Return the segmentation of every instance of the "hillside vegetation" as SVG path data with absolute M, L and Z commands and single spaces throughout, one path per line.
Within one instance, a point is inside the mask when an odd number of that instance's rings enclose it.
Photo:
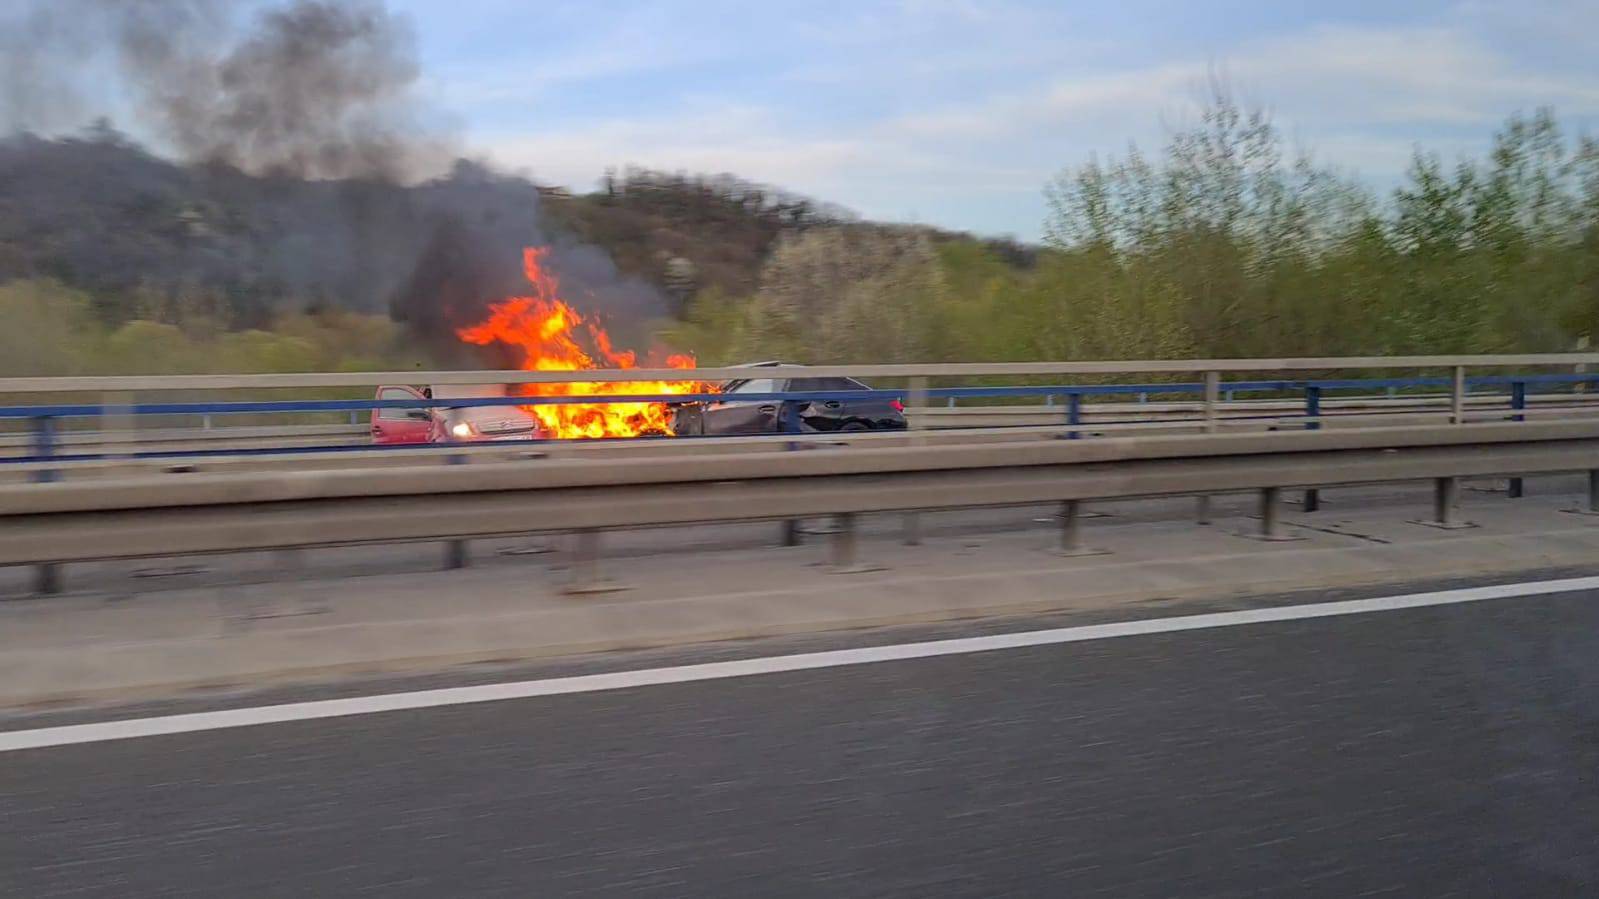
M 628 335 L 696 353 L 704 364 L 773 357 L 810 362 L 1079 359 L 1562 351 L 1584 344 L 1599 327 L 1599 141 L 1563 133 L 1552 111 L 1512 117 L 1480 159 L 1445 160 L 1420 147 L 1402 185 L 1379 196 L 1345 173 L 1289 154 L 1271 122 L 1218 97 L 1195 127 L 1175 133 L 1164 147 L 1066 169 L 1045 186 L 1050 211 L 1041 247 L 856 219 L 847 211 L 726 176 L 692 176 L 635 169 L 607 176 L 593 193 L 571 194 L 461 161 L 448 176 L 419 185 L 249 176 L 223 167 L 182 166 L 154 157 L 103 126 L 74 139 L 16 138 L 0 143 L 0 372 L 11 374 L 426 367 L 463 361 L 440 353 L 453 320 L 518 288 L 515 247 L 531 240 L 567 247 L 569 299 L 581 308 L 631 318 Z M 471 271 L 484 257 L 495 260 L 492 273 Z

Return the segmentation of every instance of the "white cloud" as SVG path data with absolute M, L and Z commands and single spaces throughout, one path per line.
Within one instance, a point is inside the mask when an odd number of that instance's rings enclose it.
M 1248 99 L 1264 100 L 1289 126 L 1313 124 L 1329 133 L 1354 125 L 1407 125 L 1421 139 L 1429 126 L 1492 125 L 1514 110 L 1547 104 L 1578 114 L 1599 110 L 1599 85 L 1591 78 L 1561 78 L 1519 71 L 1504 57 L 1461 32 L 1445 28 L 1377 29 L 1324 26 L 1291 36 L 1259 42 L 1217 60 L 1195 60 L 1101 75 L 1057 79 L 1024 92 L 997 94 L 980 103 L 908 114 L 886 123 L 884 129 L 910 137 L 993 141 L 1056 133 L 1094 123 L 1126 122 L 1129 131 L 1110 135 L 1117 146 L 1128 137 L 1149 132 L 1157 117 L 1192 112 L 1207 80 L 1215 76 Z
M 646 114 L 563 122 L 547 131 L 482 134 L 492 158 L 529 169 L 542 181 L 590 187 L 606 167 L 634 163 L 657 168 L 732 173 L 852 206 L 867 215 L 904 216 L 915 210 L 937 224 L 1037 233 L 1025 217 L 1039 214 L 1038 190 L 1055 171 L 1099 153 L 1122 151 L 1129 141 L 1154 146 L 1196 114 L 1210 80 L 1219 79 L 1246 104 L 1267 106 L 1286 134 L 1320 160 L 1385 182 L 1405 170 L 1418 143 L 1449 158 L 1481 150 L 1493 129 L 1507 114 L 1545 104 L 1577 119 L 1599 113 L 1599 81 L 1590 69 L 1546 65 L 1536 53 L 1502 47 L 1484 30 L 1487 14 L 1469 4 L 1427 24 L 1406 26 L 1321 25 L 1239 43 L 1216 52 L 1117 68 L 1101 43 L 1078 39 L 1052 10 L 1046 18 L 995 20 L 989 8 L 962 0 L 902 0 L 894 9 L 868 8 L 834 22 L 795 27 L 807 40 L 850 51 L 747 85 L 725 85 L 724 99 L 677 95 Z M 672 64 L 676 49 L 637 47 L 632 41 L 541 65 L 549 80 Z M 851 119 L 829 114 L 828 98 L 869 97 L 878 111 Z M 994 198 L 1009 198 L 1018 216 L 995 227 L 1003 214 Z M 1540 6 L 1537 28 L 1555 27 L 1556 19 Z M 961 220 L 961 210 L 985 210 L 983 222 Z

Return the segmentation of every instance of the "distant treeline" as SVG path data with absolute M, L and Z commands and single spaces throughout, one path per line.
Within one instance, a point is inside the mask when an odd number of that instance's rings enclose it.
M 714 362 L 774 357 L 810 361 L 1010 360 L 1567 351 L 1599 330 L 1599 140 L 1564 135 L 1551 111 L 1512 117 L 1495 137 L 1486 159 L 1450 161 L 1418 148 L 1404 184 L 1382 199 L 1338 170 L 1285 154 L 1282 137 L 1267 119 L 1218 96 L 1195 127 L 1176 134 L 1157 156 L 1141 152 L 1064 171 L 1050 183 L 1046 246 L 1026 268 L 970 240 L 941 240 L 912 228 L 813 229 L 779 238 L 756 291 L 745 297 L 712 292 L 699 296 L 666 337 Z
M 105 126 L 70 140 L 0 140 L 0 366 L 4 374 L 325 369 L 468 364 L 450 355 L 452 322 L 470 320 L 480 304 L 523 286 L 516 265 L 525 237 L 554 244 L 575 304 L 610 316 L 631 345 L 648 335 L 711 364 L 773 358 L 805 362 L 952 361 L 1567 351 L 1587 343 L 1599 329 L 1599 140 L 1565 134 L 1547 109 L 1509 118 L 1483 158 L 1447 160 L 1420 147 L 1401 186 L 1380 197 L 1351 175 L 1285 151 L 1283 138 L 1267 119 L 1218 96 L 1198 121 L 1158 150 L 1077 166 L 1051 179 L 1043 246 L 861 220 L 844 210 L 735 178 L 628 169 L 579 196 L 463 161 L 446 177 L 411 187 L 365 181 L 302 181 L 175 165 L 150 155 Z

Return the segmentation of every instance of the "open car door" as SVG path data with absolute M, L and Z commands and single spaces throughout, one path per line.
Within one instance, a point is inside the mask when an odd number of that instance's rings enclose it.
M 372 443 L 381 445 L 429 443 L 432 428 L 432 414 L 426 408 L 378 408 L 372 410 L 371 423 Z M 382 386 L 377 389 L 376 400 L 422 400 L 427 398 L 419 391 L 407 386 Z

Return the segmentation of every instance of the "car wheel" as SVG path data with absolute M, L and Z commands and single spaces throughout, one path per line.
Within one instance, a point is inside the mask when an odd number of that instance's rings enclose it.
M 870 430 L 869 426 L 864 423 L 857 421 L 851 421 L 838 428 L 843 432 L 858 432 Z

